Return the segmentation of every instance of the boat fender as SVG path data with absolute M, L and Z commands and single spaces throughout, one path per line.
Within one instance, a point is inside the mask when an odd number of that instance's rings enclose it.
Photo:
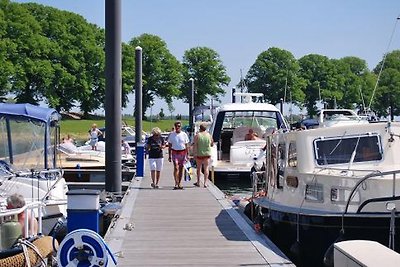
M 103 239 L 99 234 L 91 230 L 87 229 L 77 229 L 77 230 L 70 232 L 64 239 L 61 243 L 59 249 L 57 253 L 57 262 L 59 267 L 70 266 L 74 265 L 75 266 L 92 266 L 94 267 L 107 266 L 108 262 L 108 257 L 109 255 L 116 266 L 117 264 L 116 259 Z
M 255 217 L 254 222 L 254 230 L 258 233 L 260 233 L 262 229 L 263 221 L 262 215 L 260 214 L 259 214 Z
M 301 264 L 301 259 L 302 259 L 301 255 L 302 253 L 301 248 L 301 244 L 299 240 L 297 240 L 291 245 L 290 250 L 290 252 L 294 259 L 296 259 L 295 261 L 299 263 L 300 266 Z
M 345 231 L 341 230 L 339 235 L 337 239 L 329 246 L 324 255 L 323 260 L 323 266 L 326 267 L 333 267 L 334 265 L 334 244 L 345 240 L 344 232 Z

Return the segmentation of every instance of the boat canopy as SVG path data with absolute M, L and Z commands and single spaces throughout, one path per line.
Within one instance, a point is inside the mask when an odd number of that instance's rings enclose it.
M 61 117 L 58 112 L 54 109 L 37 106 L 30 104 L 18 104 L 0 103 L 0 117 L 13 117 L 17 118 L 18 117 L 40 121 L 46 123 L 50 123 L 54 121 L 59 121 Z

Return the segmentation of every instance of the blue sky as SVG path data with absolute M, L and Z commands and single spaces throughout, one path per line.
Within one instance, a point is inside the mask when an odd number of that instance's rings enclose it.
M 387 50 L 389 40 L 396 23 L 396 19 L 400 14 L 400 0 L 310 0 L 306 1 L 296 0 L 149 0 L 140 1 L 121 0 L 122 8 L 122 40 L 126 42 L 143 33 L 157 34 L 166 42 L 171 53 L 181 60 L 185 50 L 199 46 L 210 47 L 219 53 L 229 75 L 232 79 L 223 102 L 230 102 L 230 91 L 239 81 L 241 68 L 244 76 L 259 54 L 271 47 L 277 47 L 288 50 L 297 58 L 313 53 L 324 55 L 330 58 L 339 58 L 347 56 L 356 56 L 366 60 L 370 69 L 374 68 Z M 44 0 L 30 1 L 20 0 L 19 2 L 35 2 L 80 14 L 90 22 L 104 27 L 105 0 Z M 400 27 L 396 26 L 394 37 L 388 50 L 400 49 Z M 175 101 L 176 113 L 188 114 L 187 105 L 182 105 L 181 101 Z M 166 106 L 162 101 L 158 101 L 153 109 L 153 113 L 159 113 L 161 106 L 168 113 Z M 132 100 L 129 107 L 123 113 L 133 113 Z

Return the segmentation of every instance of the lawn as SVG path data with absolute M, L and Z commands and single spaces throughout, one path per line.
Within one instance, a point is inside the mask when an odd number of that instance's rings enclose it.
M 66 119 L 61 120 L 61 138 L 69 134 L 76 140 L 84 140 L 88 138 L 88 131 L 93 123 L 96 123 L 99 128 L 104 127 L 105 125 L 105 120 L 84 120 Z M 159 120 L 157 121 L 143 121 L 142 126 L 143 130 L 150 134 L 152 128 L 159 127 L 163 131 L 170 131 L 174 124 L 175 120 Z M 134 129 L 135 122 L 133 117 L 123 118 L 123 121 Z M 182 120 L 183 125 L 189 124 L 187 120 Z

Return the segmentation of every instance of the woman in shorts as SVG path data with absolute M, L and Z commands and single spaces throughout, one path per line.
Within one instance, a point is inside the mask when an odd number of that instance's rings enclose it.
M 159 188 L 160 173 L 163 167 L 163 148 L 165 148 L 165 139 L 161 136 L 161 132 L 160 128 L 156 127 L 152 129 L 152 135 L 147 139 L 146 148 L 148 152 L 149 158 L 149 162 L 152 182 L 151 185 L 152 188 Z

